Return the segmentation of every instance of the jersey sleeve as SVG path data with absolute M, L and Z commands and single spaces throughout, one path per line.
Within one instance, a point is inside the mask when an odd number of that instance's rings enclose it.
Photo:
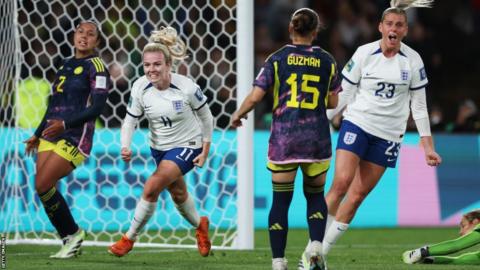
M 108 91 L 112 88 L 112 82 L 108 70 L 102 60 L 98 57 L 94 57 L 90 59 L 92 68 L 90 68 L 90 84 L 92 91 L 91 95 L 108 95 Z
M 257 86 L 262 89 L 266 91 L 272 87 L 274 83 L 275 65 L 272 59 L 272 57 L 268 57 L 263 66 L 258 73 L 253 84 L 255 86 Z
M 428 80 L 424 65 L 422 59 L 417 53 L 416 57 L 413 58 L 412 63 L 412 79 L 410 85 L 410 90 L 418 90 L 423 88 L 427 86 L 428 84 Z
M 342 91 L 341 85 L 341 81 L 338 70 L 336 62 L 332 59 L 331 67 L 330 84 L 329 91 L 334 93 L 337 94 Z
M 130 95 L 129 101 L 127 105 L 127 110 L 126 110 L 129 115 L 133 117 L 138 118 L 142 116 L 144 112 L 144 107 L 143 103 L 142 98 L 141 99 L 143 88 L 142 90 L 142 85 L 138 80 L 133 84 L 132 89 Z
M 358 85 L 360 81 L 361 77 L 361 65 L 363 60 L 363 56 L 360 49 L 357 49 L 353 56 L 351 58 L 345 66 L 342 71 L 342 77 L 349 83 L 353 85 Z
M 84 110 L 73 115 L 64 118 L 64 125 L 66 129 L 71 128 L 78 127 L 82 125 L 86 122 L 94 119 L 99 116 L 107 103 L 108 93 L 110 89 L 112 84 L 109 73 L 102 60 L 98 57 L 94 57 L 88 60 L 92 61 L 89 70 L 89 80 L 91 92 L 90 93 L 90 105 Z
M 204 106 L 207 102 L 207 98 L 204 94 L 202 90 L 197 84 L 193 84 L 193 87 L 189 88 L 187 92 L 187 96 L 193 110 L 197 110 Z

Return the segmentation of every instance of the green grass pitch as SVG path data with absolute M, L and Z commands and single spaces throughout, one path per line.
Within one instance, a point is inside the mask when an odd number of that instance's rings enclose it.
M 229 269 L 248 270 L 271 269 L 271 260 L 268 239 L 268 232 L 264 230 L 258 230 L 255 236 L 255 249 L 251 251 L 213 250 L 212 255 L 206 258 L 202 257 L 193 249 L 152 248 L 134 248 L 131 253 L 121 259 L 110 255 L 106 251 L 106 247 L 83 247 L 83 254 L 79 257 L 67 260 L 49 259 L 48 256 L 58 250 L 59 246 L 17 245 L 9 245 L 7 240 L 6 251 L 7 269 L 28 269 L 43 270 L 66 269 L 113 270 L 126 269 L 130 270 L 139 269 L 186 269 L 202 270 Z M 339 270 L 343 269 L 360 270 L 431 269 L 480 269 L 478 266 L 409 265 L 404 264 L 401 260 L 401 255 L 404 250 L 418 247 L 425 244 L 457 237 L 457 229 L 451 228 L 433 228 L 425 229 L 404 228 L 400 229 L 350 229 L 332 250 L 328 258 L 328 265 L 330 270 Z M 307 235 L 307 230 L 300 230 L 290 229 L 289 234 L 286 255 L 289 262 L 289 269 L 297 269 L 298 259 L 306 243 Z

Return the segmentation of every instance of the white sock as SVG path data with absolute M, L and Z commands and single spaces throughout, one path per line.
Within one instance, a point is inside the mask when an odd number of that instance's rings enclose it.
M 326 224 L 325 231 L 325 235 L 328 231 L 328 230 L 330 227 L 332 223 L 335 219 L 335 216 L 328 214 Z
M 348 228 L 350 224 L 339 222 L 335 220 L 334 219 L 330 226 L 326 232 L 323 243 L 323 255 L 327 255 L 332 247 L 337 241 L 345 232 Z
M 325 236 L 326 234 L 327 233 L 330 226 L 335 219 L 335 216 L 328 214 L 327 219 L 327 221 L 325 229 Z M 311 242 L 310 238 L 305 248 L 305 251 L 309 250 L 309 246 Z M 325 241 L 324 239 L 323 243 Z M 325 240 L 325 237 L 324 238 Z
M 136 207 L 133 220 L 132 221 L 129 229 L 126 234 L 126 235 L 130 240 L 135 241 L 138 235 L 153 214 L 156 208 L 157 202 L 149 202 L 141 198 Z
M 189 194 L 188 197 L 186 201 L 180 204 L 175 204 L 176 207 L 179 212 L 193 227 L 197 228 L 199 225 L 200 220 L 197 210 L 196 212 L 195 204 L 193 200 Z

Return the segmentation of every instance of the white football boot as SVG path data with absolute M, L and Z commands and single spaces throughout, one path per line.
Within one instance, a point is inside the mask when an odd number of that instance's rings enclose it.
M 56 253 L 50 256 L 50 258 L 54 258 L 63 259 L 75 257 L 81 254 L 80 248 L 82 243 L 85 239 L 87 235 L 85 231 L 81 229 L 79 229 L 75 234 L 71 235 L 68 236 L 63 239 L 63 244 L 61 250 Z
M 414 264 L 420 262 L 425 258 L 428 256 L 428 248 L 426 245 L 425 247 L 417 248 L 419 249 L 405 251 L 402 255 L 402 259 L 404 263 L 409 264 Z
M 323 255 L 323 250 L 322 243 L 318 241 L 312 241 L 309 245 L 308 249 L 305 253 L 305 260 L 303 259 L 304 257 L 303 253 L 302 255 L 302 260 L 303 266 L 305 270 L 327 270 L 326 260 L 325 259 Z
M 288 270 L 287 260 L 284 258 L 273 258 L 272 261 L 272 270 Z

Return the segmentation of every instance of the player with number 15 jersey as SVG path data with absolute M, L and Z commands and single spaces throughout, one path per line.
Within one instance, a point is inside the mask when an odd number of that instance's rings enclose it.
M 317 46 L 299 45 L 289 44 L 269 56 L 253 84 L 265 90 L 273 89 L 273 117 L 268 155 L 269 162 L 275 164 L 285 164 L 297 162 L 317 162 L 330 159 L 331 155 L 331 142 L 329 124 L 326 115 L 326 106 L 330 92 L 337 92 L 341 90 L 336 64 L 333 58 L 328 52 Z
M 238 127 L 242 125 L 241 121 L 265 95 L 267 91 L 273 91 L 273 104 L 271 132 L 269 143 L 267 167 L 272 173 L 273 198 L 268 218 L 270 242 L 272 253 L 272 270 L 287 270 L 287 263 L 285 252 L 288 229 L 288 211 L 293 195 L 295 178 L 300 167 L 303 177 L 303 189 L 307 205 L 307 213 L 306 217 L 309 229 L 309 237 L 312 243 L 305 254 L 304 266 L 308 269 L 325 269 L 321 251 L 326 222 L 327 208 L 324 197 L 324 189 L 326 173 L 330 166 L 331 150 L 331 143 L 329 123 L 326 114 L 326 109 L 337 107 L 337 94 L 341 89 L 336 65 L 333 57 L 321 48 L 312 44 L 321 29 L 322 23 L 316 11 L 308 8 L 300 8 L 292 14 L 288 29 L 291 42 L 268 57 L 254 82 L 252 90 L 232 117 L 232 127 Z

